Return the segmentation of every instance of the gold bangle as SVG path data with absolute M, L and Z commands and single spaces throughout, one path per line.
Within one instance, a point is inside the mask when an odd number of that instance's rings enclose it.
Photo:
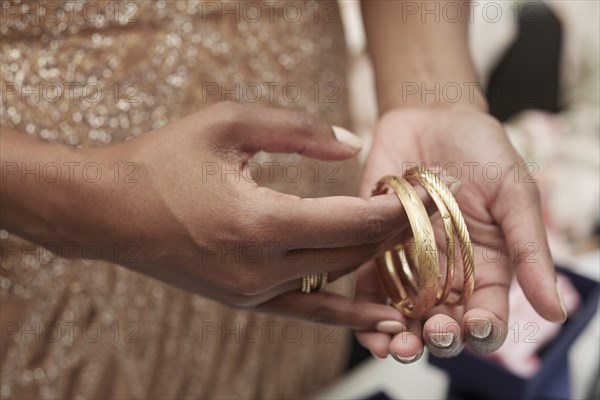
M 404 176 L 407 180 L 414 179 L 425 189 L 432 199 L 438 210 L 443 222 L 446 240 L 446 276 L 444 285 L 438 291 L 436 297 L 436 304 L 443 303 L 448 297 L 451 291 L 455 270 L 455 231 L 452 219 L 446 204 L 434 186 L 432 180 L 429 175 L 422 173 L 420 169 L 414 168 L 407 171 Z
M 403 178 L 392 176 L 386 176 L 378 181 L 373 190 L 373 195 L 383 194 L 387 192 L 386 186 L 393 190 L 402 204 L 408 217 L 414 240 L 415 260 L 417 267 L 417 282 L 413 282 L 417 289 L 415 293 L 409 293 L 401 279 L 402 275 L 397 277 L 393 251 L 388 251 L 376 260 L 386 288 L 393 289 L 389 292 L 393 305 L 407 316 L 413 318 L 420 318 L 435 305 L 439 271 L 439 262 L 433 229 L 426 210 L 413 187 Z M 404 244 L 394 249 L 400 258 L 405 255 Z
M 385 289 L 392 304 L 407 316 L 413 318 L 420 318 L 436 305 L 444 303 L 450 305 L 467 303 L 474 289 L 474 261 L 472 245 L 466 225 L 458 205 L 451 192 L 435 174 L 426 168 L 415 168 L 407 170 L 403 178 L 387 176 L 381 179 L 371 193 L 375 195 L 386 193 L 385 185 L 395 191 L 407 214 L 412 232 L 412 237 L 404 243 L 399 244 L 376 259 L 377 266 Z M 410 183 L 404 178 L 415 181 L 425 189 L 438 209 L 442 218 L 446 240 L 446 277 L 442 287 L 439 283 L 439 263 L 433 230 L 427 212 Z M 463 266 L 463 285 L 461 293 L 454 299 L 450 299 L 455 272 L 455 238 L 458 238 Z M 407 252 L 411 247 L 413 252 Z
M 471 240 L 464 219 L 457 203 L 452 194 L 444 183 L 433 172 L 423 167 L 419 168 L 415 167 L 408 170 L 404 175 L 408 179 L 415 179 L 428 193 L 432 198 L 442 217 L 446 234 L 447 256 L 447 274 L 444 287 L 438 298 L 438 304 L 445 303 L 450 305 L 467 303 L 474 289 L 474 257 Z M 452 288 L 455 264 L 454 232 L 458 238 L 463 266 L 463 286 L 461 294 L 456 299 L 446 300 Z
M 302 277 L 302 282 L 301 293 L 310 293 L 314 291 L 322 291 L 326 285 L 328 277 L 327 273 L 321 273 L 317 274 L 312 274 Z

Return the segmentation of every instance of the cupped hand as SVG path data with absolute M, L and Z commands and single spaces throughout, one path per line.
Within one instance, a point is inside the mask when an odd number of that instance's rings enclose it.
M 437 306 L 421 321 L 405 321 L 404 328 L 386 333 L 371 330 L 356 332 L 359 342 L 377 356 L 384 357 L 391 353 L 401 362 L 412 362 L 421 355 L 424 342 L 433 354 L 444 357 L 456 356 L 462 349 L 465 342 L 476 352 L 490 352 L 499 348 L 506 338 L 508 314 L 508 291 L 513 270 L 530 303 L 542 317 L 552 321 L 564 321 L 566 314 L 556 287 L 556 277 L 546 238 L 540 210 L 540 200 L 534 177 L 535 165 L 525 164 L 510 144 L 500 123 L 482 112 L 464 108 L 439 107 L 392 110 L 384 115 L 377 125 L 373 145 L 365 167 L 361 190 L 363 196 L 368 197 L 373 184 L 384 175 L 400 175 L 415 164 L 443 170 L 446 180 L 460 179 L 462 185 L 456 197 L 470 233 L 475 259 L 475 289 L 468 303 L 463 306 Z M 372 261 L 359 268 L 357 276 L 357 300 L 385 302 L 385 295 L 376 276 L 377 271 Z M 435 237 L 443 242 L 443 231 L 439 229 Z M 445 258 L 441 255 L 441 268 L 445 268 Z
M 135 165 L 137 170 L 135 183 L 104 181 L 91 196 L 100 195 L 111 200 L 95 207 L 89 224 L 70 228 L 82 236 L 90 234 L 122 243 L 134 243 L 137 250 L 119 262 L 142 273 L 233 306 L 257 309 L 361 328 L 373 328 L 378 321 L 399 318 L 397 311 L 380 304 L 356 301 L 329 293 L 300 294 L 301 277 L 309 274 L 329 272 L 330 281 L 359 266 L 373 256 L 394 233 L 408 222 L 401 207 L 392 195 L 365 200 L 357 197 L 300 198 L 257 186 L 247 160 L 258 151 L 294 153 L 323 160 L 340 160 L 354 157 L 360 149 L 359 139 L 348 132 L 331 126 L 304 113 L 223 102 L 120 145 L 104 150 L 80 150 L 80 154 L 101 157 L 103 165 Z

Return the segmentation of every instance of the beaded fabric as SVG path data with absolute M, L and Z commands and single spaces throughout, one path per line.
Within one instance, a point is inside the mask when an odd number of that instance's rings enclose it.
M 304 110 L 334 125 L 349 127 L 346 93 L 346 52 L 339 12 L 334 1 L 241 2 L 237 1 L 38 1 L 1 1 L 0 52 L 1 92 L 0 123 L 41 140 L 86 148 L 114 146 L 225 99 L 260 105 Z M 311 392 L 333 379 L 344 366 L 349 333 L 342 329 L 235 309 L 182 291 L 113 264 L 95 259 L 62 258 L 3 229 L 0 236 L 3 251 L 0 272 L 2 343 L 0 351 L 0 398 L 297 398 Z M 273 161 L 271 174 L 263 173 L 259 184 L 300 196 L 356 195 L 359 162 L 321 163 L 295 155 L 258 154 L 256 162 Z M 337 290 L 348 293 L 349 281 L 340 281 Z M 38 172 L 44 180 L 43 165 Z

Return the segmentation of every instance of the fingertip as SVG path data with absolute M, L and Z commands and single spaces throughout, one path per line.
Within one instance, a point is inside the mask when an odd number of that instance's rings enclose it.
M 344 128 L 337 126 L 332 126 L 332 130 L 337 141 L 343 144 L 356 153 L 360 151 L 364 145 L 364 141 L 360 137 Z
M 433 316 L 426 321 L 423 328 L 423 338 L 427 347 L 432 354 L 441 358 L 449 358 L 457 355 L 463 350 L 462 330 L 460 324 L 452 318 L 443 314 L 439 314 Z
M 566 321 L 568 317 L 568 313 L 565 304 L 563 293 L 559 285 L 557 279 L 555 283 L 554 298 L 550 301 L 543 302 L 541 306 L 537 307 L 539 304 L 531 302 L 534 308 L 542 317 L 551 322 L 556 323 L 562 324 Z M 553 306 L 549 306 L 547 305 L 554 302 Z M 550 293 L 553 291 L 549 291 Z
M 480 353 L 488 353 L 499 349 L 505 341 L 507 334 L 507 323 L 499 318 L 493 313 L 487 310 L 481 309 L 472 309 L 465 314 L 463 320 L 463 333 L 466 341 L 471 349 Z
M 554 323 L 563 324 L 568 319 L 568 313 L 566 309 L 562 292 L 557 285 L 554 296 L 550 295 L 553 298 L 547 299 L 529 299 L 529 295 L 526 294 L 528 299 L 537 313 L 546 320 Z M 546 293 L 552 293 L 552 291 L 547 291 Z
M 564 323 L 568 317 L 568 313 L 566 309 L 564 298 L 562 291 L 558 285 L 558 281 L 556 287 L 557 296 L 562 316 L 561 314 L 560 318 L 555 322 Z
M 390 343 L 388 351 L 398 361 L 405 364 L 417 361 L 422 355 L 424 346 L 419 336 L 412 332 L 406 331 L 394 336 Z
M 391 334 L 391 335 L 398 334 L 407 330 L 406 326 L 402 322 L 394 320 L 386 320 L 379 322 L 376 326 L 376 330 L 382 333 Z
M 522 262 L 517 269 L 517 279 L 526 297 L 537 313 L 545 319 L 552 322 L 559 323 L 564 323 L 568 316 L 564 303 L 562 293 L 556 281 L 553 263 L 549 260 L 542 263 L 544 267 L 542 270 L 533 268 L 529 265 L 522 265 Z
M 393 352 L 391 354 L 393 358 L 397 361 L 402 364 L 411 364 L 419 360 L 423 354 L 424 350 L 422 346 L 420 350 L 415 354 L 411 356 L 405 357 Z

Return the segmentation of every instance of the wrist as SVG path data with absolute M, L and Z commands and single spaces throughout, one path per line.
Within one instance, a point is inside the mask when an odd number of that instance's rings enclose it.
M 81 246 L 95 246 L 101 251 L 98 258 L 122 264 L 130 263 L 125 257 L 140 262 L 140 243 L 143 239 L 139 227 L 148 221 L 141 222 L 138 216 L 150 200 L 144 200 L 144 194 L 140 189 L 140 171 L 139 164 L 125 149 L 125 145 L 116 145 L 111 147 L 96 149 L 76 149 L 76 161 L 74 169 L 74 179 L 69 182 L 69 192 L 76 194 L 60 205 L 56 212 L 58 216 L 70 207 L 80 211 L 76 214 L 69 211 L 57 224 L 61 224 L 64 236 L 74 239 Z
M 391 109 L 406 108 L 443 107 L 447 108 L 451 107 L 466 108 L 487 113 L 488 109 L 487 101 L 479 85 L 476 81 L 451 81 L 415 80 L 400 82 L 396 85 L 380 91 L 378 98 L 378 107 L 380 116 Z
M 63 145 L 49 143 L 31 138 L 8 127 L 2 126 L 2 144 L 1 148 L 2 174 L 1 194 L 2 198 L 1 213 L 1 226 L 5 229 L 37 242 L 50 240 L 55 230 L 55 223 L 56 219 L 53 211 L 58 203 L 64 201 L 65 196 L 60 195 L 63 191 L 62 187 L 65 183 L 64 175 L 62 169 L 64 163 L 72 161 L 71 149 Z
M 100 183 L 96 176 L 101 174 L 96 163 L 89 156 L 92 151 L 87 152 L 64 145 L 46 143 L 37 140 L 29 146 L 33 149 L 30 156 L 3 164 L 3 171 L 10 170 L 10 174 L 3 176 L 3 183 L 7 184 L 2 196 L 8 200 L 2 207 L 3 219 L 2 224 L 9 230 L 37 243 L 44 245 L 51 243 L 60 247 L 68 244 L 88 242 L 92 239 L 90 235 L 91 231 L 96 231 L 97 225 L 90 222 L 89 218 L 104 198 L 101 193 Z M 93 230 L 80 229 L 85 226 L 95 226 Z
M 111 151 L 96 149 L 76 149 L 65 145 L 45 142 L 15 131 L 7 127 L 2 127 L 2 143 L 1 228 L 55 251 L 68 258 L 77 258 L 86 257 L 86 249 L 95 254 L 98 248 L 103 256 L 108 253 L 103 238 L 115 238 L 114 233 L 106 229 L 110 214 L 105 214 L 120 194 L 118 190 L 111 189 L 110 164 L 106 157 Z

